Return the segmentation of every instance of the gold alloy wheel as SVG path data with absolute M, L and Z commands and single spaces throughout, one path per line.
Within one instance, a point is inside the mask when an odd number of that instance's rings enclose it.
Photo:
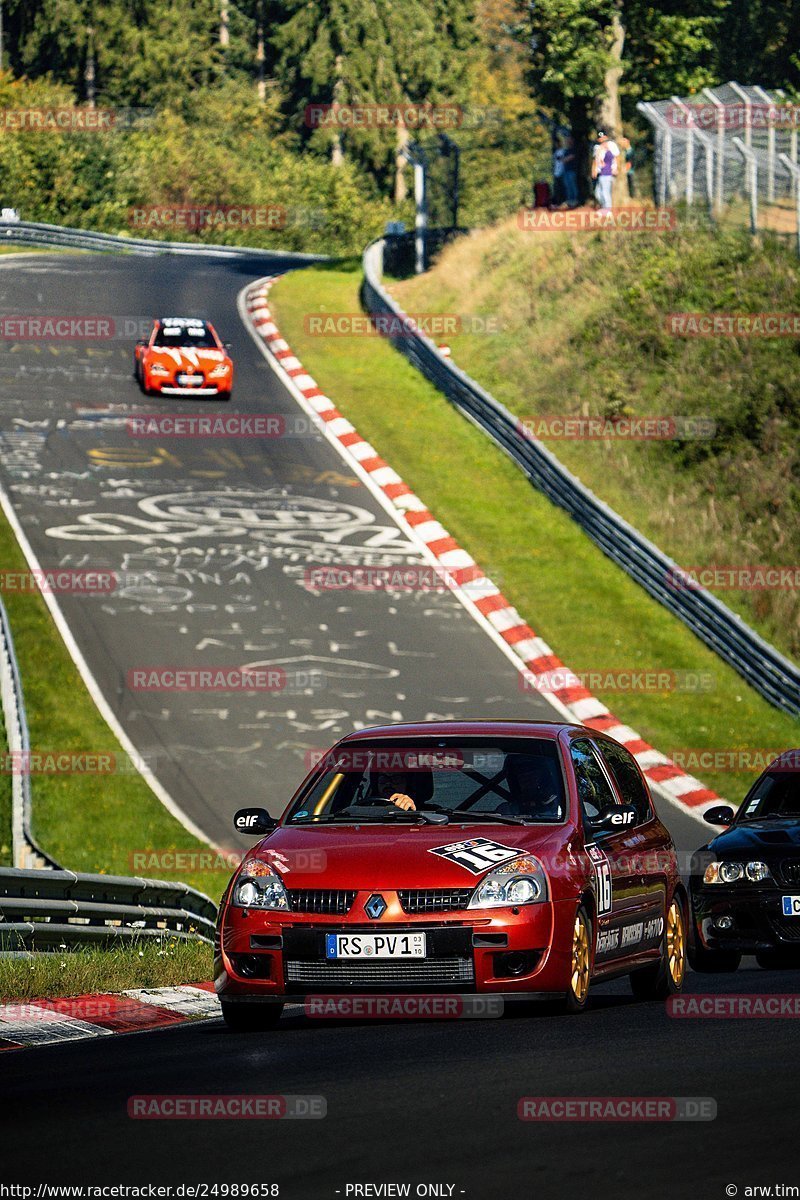
M 673 985 L 677 988 L 682 987 L 686 966 L 686 939 L 683 912 L 678 899 L 673 899 L 667 915 L 666 928 L 666 942 L 667 968 Z
M 577 1002 L 583 1004 L 588 991 L 590 975 L 590 958 L 589 931 L 586 916 L 580 909 L 576 915 L 573 934 L 571 986 L 571 990 Z

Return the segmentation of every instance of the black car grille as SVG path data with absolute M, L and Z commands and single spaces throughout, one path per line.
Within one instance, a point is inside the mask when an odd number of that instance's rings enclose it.
M 307 889 L 297 889 L 288 892 L 292 912 L 319 914 L 346 915 L 350 910 L 357 894 L 355 890 Z
M 360 986 L 379 987 L 389 984 L 404 987 L 423 985 L 442 986 L 474 983 L 474 969 L 472 960 L 456 957 L 444 957 L 435 959 L 418 960 L 324 961 L 313 962 L 290 960 L 285 963 L 286 985 L 299 985 L 323 988 Z
M 800 885 L 800 859 L 793 859 L 789 860 L 784 860 L 780 865 L 780 873 L 782 882 L 791 885 Z
M 781 941 L 786 942 L 800 943 L 800 919 L 796 918 L 786 918 L 780 916 L 773 919 L 772 924 L 774 929 Z
M 463 910 L 467 905 L 474 889 L 466 888 L 464 889 L 437 889 L 399 890 L 397 894 L 403 911 L 407 914 L 428 914 Z

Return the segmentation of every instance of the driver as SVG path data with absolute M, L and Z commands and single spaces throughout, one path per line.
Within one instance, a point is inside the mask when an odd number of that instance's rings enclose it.
M 416 804 L 406 790 L 407 785 L 405 777 L 402 773 L 378 773 L 376 779 L 372 797 L 384 800 L 406 811 L 416 810 Z
M 536 821 L 548 821 L 559 820 L 561 816 L 563 784 L 559 765 L 552 759 L 525 754 L 508 754 L 506 768 L 506 775 L 511 793 L 511 802 L 505 805 L 498 811 L 520 816 Z

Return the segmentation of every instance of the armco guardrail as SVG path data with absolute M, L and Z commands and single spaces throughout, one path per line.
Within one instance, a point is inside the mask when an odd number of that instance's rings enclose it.
M 16 867 L 41 867 L 58 868 L 59 864 L 39 847 L 31 832 L 31 783 L 28 765 L 30 750 L 30 741 L 21 680 L 7 613 L 4 605 L 0 599 L 0 693 L 8 752 L 11 759 L 12 817 L 12 858 Z
M 402 336 L 390 340 L 447 398 L 479 426 L 521 467 L 533 485 L 571 515 L 594 542 L 660 603 L 686 623 L 693 632 L 776 707 L 795 715 L 800 714 L 800 669 L 781 654 L 705 588 L 675 586 L 681 575 L 679 566 L 580 483 L 541 442 L 524 433 L 517 418 L 457 366 L 442 355 L 431 339 L 415 331 L 404 330 Z M 402 317 L 403 312 L 382 287 L 384 239 L 380 239 L 366 248 L 363 258 L 362 300 L 369 314 Z
M 246 257 L 282 258 L 305 262 L 325 261 L 326 256 L 256 248 L 215 244 L 173 242 L 123 236 L 84 230 L 42 223 L 15 221 L 0 221 L 0 241 L 40 247 L 50 246 L 89 250 L 118 252 L 124 251 L 141 255 L 176 254 L 207 255 L 225 258 Z
M 181 940 L 213 941 L 216 910 L 214 903 L 206 896 L 178 882 L 74 873 L 69 871 L 1 869 L 0 874 L 0 952 L 9 953 L 125 943 L 143 939 L 175 938 Z

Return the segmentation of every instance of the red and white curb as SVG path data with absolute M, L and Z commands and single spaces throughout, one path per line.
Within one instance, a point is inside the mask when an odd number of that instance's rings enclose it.
M 170 1026 L 191 1020 L 212 1018 L 220 1016 L 220 1006 L 212 983 L 150 989 L 131 989 L 118 994 L 83 995 L 79 997 L 24 1001 L 0 1005 L 0 1050 L 13 1049 L 108 1036 L 117 1033 L 128 1033 Z
M 545 697 L 567 719 L 606 733 L 628 747 L 654 788 L 667 799 L 696 816 L 721 798 L 645 741 L 635 730 L 619 721 L 601 701 L 591 694 L 526 622 L 469 555 L 439 523 L 423 502 L 342 414 L 300 362 L 279 331 L 268 303 L 269 292 L 279 275 L 262 279 L 243 290 L 240 311 L 253 332 L 270 353 L 271 361 L 289 389 L 307 413 L 318 418 L 324 431 L 346 456 L 376 494 L 389 502 L 403 529 L 443 570 L 443 579 L 490 634 L 512 652 L 529 688 Z M 552 687 L 550 682 L 555 674 L 565 685 Z

